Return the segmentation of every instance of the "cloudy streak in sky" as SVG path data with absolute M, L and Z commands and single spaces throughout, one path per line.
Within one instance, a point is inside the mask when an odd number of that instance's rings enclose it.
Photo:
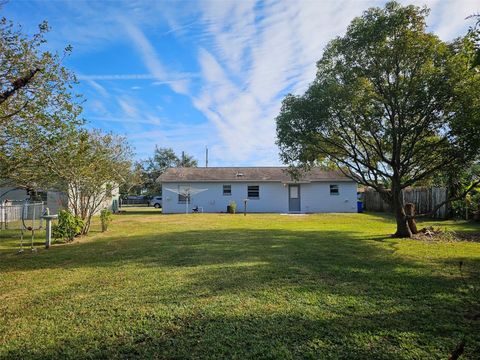
M 204 146 L 209 145 L 212 165 L 279 165 L 278 150 L 275 145 L 275 117 L 279 111 L 282 99 L 288 92 L 301 94 L 315 77 L 315 65 L 328 41 L 344 33 L 351 20 L 369 7 L 383 5 L 385 1 L 265 1 L 144 2 L 140 1 L 118 2 L 10 2 L 5 7 L 5 15 L 22 24 L 27 31 L 33 32 L 35 25 L 47 18 L 53 28 L 47 39 L 53 49 L 60 50 L 67 44 L 73 45 L 74 52 L 66 64 L 76 72 L 81 83 L 79 89 L 86 97 L 84 116 L 92 126 L 127 135 L 141 159 L 149 156 L 156 145 L 172 147 L 177 151 L 185 150 L 203 161 Z M 429 29 L 447 41 L 466 32 L 469 23 L 465 17 L 480 10 L 478 1 L 415 1 L 410 2 L 422 6 L 426 3 L 432 10 L 428 21 Z

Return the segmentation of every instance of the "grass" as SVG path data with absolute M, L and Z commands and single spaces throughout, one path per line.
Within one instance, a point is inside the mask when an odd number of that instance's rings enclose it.
M 323 214 L 306 216 L 199 214 L 162 216 L 154 209 L 128 209 L 127 214 L 115 216 L 110 230 L 105 233 L 95 232 L 70 244 L 56 244 L 49 250 L 39 249 L 37 253 L 16 254 L 17 239 L 11 231 L 0 233 L 0 358 L 30 359 L 71 358 L 244 359 L 298 358 L 325 359 L 445 359 L 460 340 L 466 339 L 465 359 L 477 359 L 480 352 L 480 320 L 473 320 L 471 315 L 479 312 L 480 242 L 431 242 L 388 238 L 395 226 L 389 216 L 378 214 Z M 472 223 L 446 221 L 428 224 L 460 231 L 479 232 L 480 226 Z M 464 263 L 461 276 L 458 264 Z

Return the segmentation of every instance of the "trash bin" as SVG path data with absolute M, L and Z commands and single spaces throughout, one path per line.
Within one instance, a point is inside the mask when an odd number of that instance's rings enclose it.
M 359 213 L 363 213 L 363 202 L 361 201 L 357 201 L 357 212 Z
M 229 205 L 227 205 L 227 213 L 232 213 L 231 208 L 231 206 Z

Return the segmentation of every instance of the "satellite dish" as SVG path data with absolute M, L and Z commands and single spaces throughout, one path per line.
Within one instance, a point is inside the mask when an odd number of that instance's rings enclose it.
M 207 189 L 202 189 L 194 188 L 190 186 L 184 186 L 180 185 L 178 189 L 165 188 L 167 190 L 185 197 L 186 201 L 186 212 L 184 213 L 188 214 L 188 207 L 190 198 L 197 194 L 209 190 Z

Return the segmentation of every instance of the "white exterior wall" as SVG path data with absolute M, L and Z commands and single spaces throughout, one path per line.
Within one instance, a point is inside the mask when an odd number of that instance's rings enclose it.
M 262 183 L 253 182 L 249 183 L 216 183 L 166 183 L 162 184 L 162 209 L 163 213 L 184 213 L 187 205 L 183 203 L 178 203 L 178 194 L 172 192 L 166 189 L 178 189 L 178 185 L 188 185 L 194 188 L 208 190 L 192 196 L 189 212 L 196 206 L 203 207 L 203 212 L 226 212 L 228 206 L 231 200 L 237 202 L 237 212 L 243 212 L 244 208 L 244 201 L 247 197 L 247 185 L 258 185 L 260 190 L 260 199 L 248 199 L 247 212 L 286 212 L 288 208 L 288 201 L 286 193 L 286 189 L 280 182 Z M 231 196 L 223 196 L 223 185 L 231 185 Z
M 178 183 L 162 183 L 163 213 L 185 213 L 186 203 L 178 203 L 178 194 L 167 190 L 168 188 L 178 190 L 179 185 L 208 190 L 192 196 L 191 203 L 189 203 L 189 213 L 196 206 L 202 207 L 204 212 L 226 212 L 228 204 L 232 201 L 237 202 L 237 212 L 244 212 L 244 201 L 247 197 L 247 185 L 258 185 L 260 190 L 260 199 L 248 199 L 247 212 L 254 212 L 289 213 L 288 185 L 280 182 L 262 182 L 224 183 L 216 182 Z M 301 212 L 356 212 L 357 186 L 355 182 L 316 182 L 307 184 L 300 184 Z M 330 184 L 339 184 L 339 195 L 330 195 Z M 232 196 L 223 196 L 223 185 L 231 185 Z
M 307 213 L 338 212 L 357 212 L 357 184 L 354 182 L 315 182 L 307 184 L 300 184 L 301 211 Z M 338 185 L 339 189 L 339 195 L 330 195 L 330 185 Z

